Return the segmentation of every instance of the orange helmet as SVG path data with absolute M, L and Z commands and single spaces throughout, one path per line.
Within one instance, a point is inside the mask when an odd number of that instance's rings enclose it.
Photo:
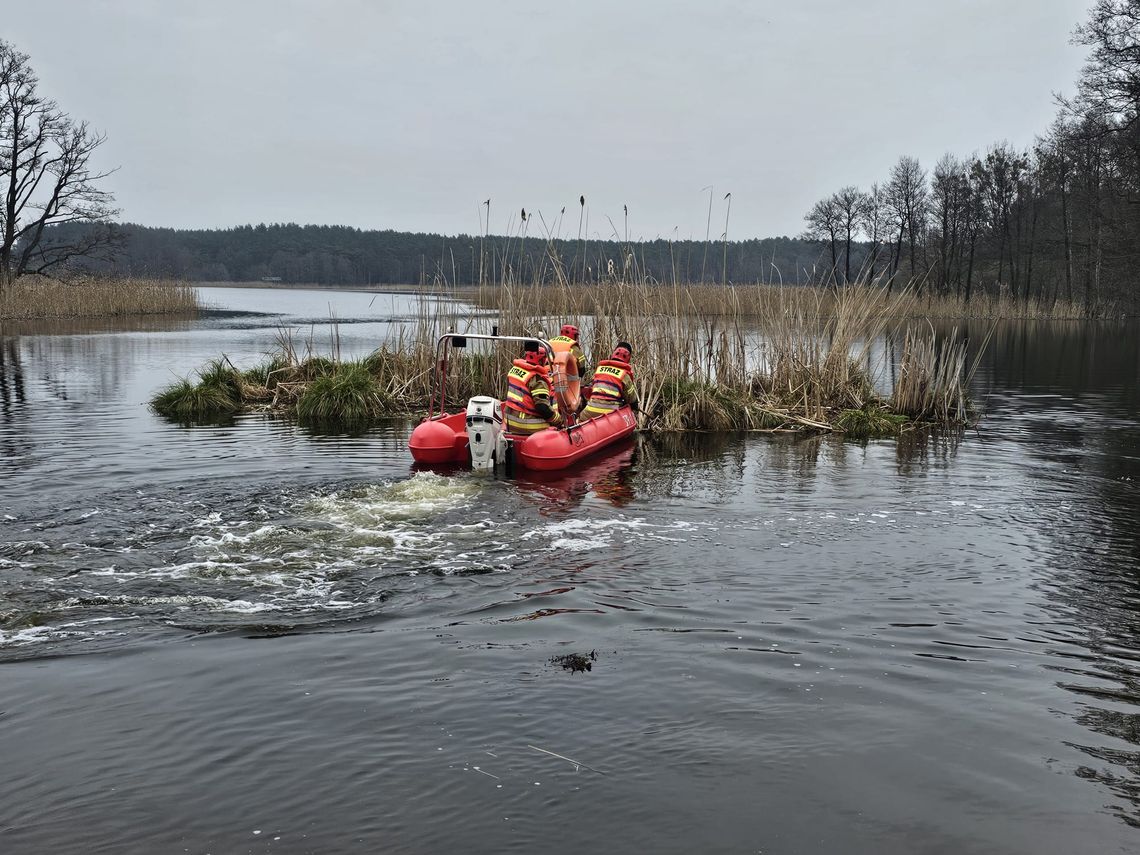
M 538 366 L 546 364 L 547 350 L 545 346 L 540 345 L 533 350 L 527 350 L 525 354 L 525 361 L 530 364 Z
M 631 357 L 631 346 L 625 342 L 619 342 L 611 357 L 612 360 L 629 363 Z
M 579 337 L 579 330 L 575 325 L 567 323 L 563 325 L 560 332 L 561 335 L 577 340 Z

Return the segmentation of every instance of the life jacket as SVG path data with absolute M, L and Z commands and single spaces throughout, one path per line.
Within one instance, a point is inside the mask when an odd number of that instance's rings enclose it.
M 560 335 L 550 339 L 549 343 L 555 353 L 562 352 L 572 352 L 576 349 L 580 349 L 577 341 L 571 337 Z
M 633 382 L 633 372 L 629 363 L 611 359 L 607 359 L 600 362 L 593 375 L 592 388 L 588 403 L 588 409 L 597 412 L 605 412 L 616 410 L 626 402 L 626 384 Z
M 535 407 L 535 402 L 531 390 L 532 381 L 537 375 L 550 393 L 549 369 L 545 366 L 536 366 L 521 359 L 515 359 L 507 374 L 508 382 L 507 398 L 503 401 L 504 406 L 542 420 Z M 556 408 L 556 403 L 551 399 L 550 405 Z

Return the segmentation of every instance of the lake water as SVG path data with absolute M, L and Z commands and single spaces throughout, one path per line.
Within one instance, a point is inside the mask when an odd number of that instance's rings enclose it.
M 956 436 L 862 443 L 780 436 L 642 439 L 599 456 L 573 475 L 506 479 L 412 471 L 402 421 L 359 437 L 316 436 L 287 422 L 247 416 L 226 427 L 178 428 L 145 409 L 155 389 L 223 352 L 244 368 L 272 348 L 280 325 L 327 348 L 330 313 L 340 319 L 341 352 L 361 355 L 410 319 L 416 298 L 362 293 L 208 288 L 202 294 L 220 313 L 142 328 L 53 326 L 0 339 L 0 852 L 206 853 L 461 852 L 1066 853 L 1140 852 L 1140 339 L 1137 326 L 1025 325 L 998 329 L 974 382 L 988 415 L 979 430 Z M 550 660 L 585 653 L 592 670 L 574 674 Z

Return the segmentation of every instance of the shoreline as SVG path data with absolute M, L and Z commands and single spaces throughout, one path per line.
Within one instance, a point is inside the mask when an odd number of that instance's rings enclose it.
M 225 282 L 199 282 L 187 283 L 193 288 L 216 288 L 276 290 L 297 290 L 332 291 L 350 293 L 388 293 L 404 295 L 419 295 L 437 297 L 449 293 L 453 294 L 463 290 L 464 286 L 451 287 L 436 289 L 410 285 L 388 286 L 374 285 L 323 285 L 308 283 L 287 283 L 241 282 L 229 281 Z

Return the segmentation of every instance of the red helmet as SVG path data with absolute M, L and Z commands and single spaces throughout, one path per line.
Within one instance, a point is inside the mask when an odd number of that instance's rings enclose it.
M 614 351 L 611 357 L 612 360 L 628 363 L 631 358 L 631 350 L 626 345 L 619 345 Z
M 525 352 L 525 361 L 530 364 L 538 366 L 546 364 L 547 350 L 545 346 L 540 345 L 534 350 L 529 350 Z
M 561 335 L 577 340 L 579 337 L 579 330 L 575 325 L 567 323 L 563 325 L 560 332 Z

